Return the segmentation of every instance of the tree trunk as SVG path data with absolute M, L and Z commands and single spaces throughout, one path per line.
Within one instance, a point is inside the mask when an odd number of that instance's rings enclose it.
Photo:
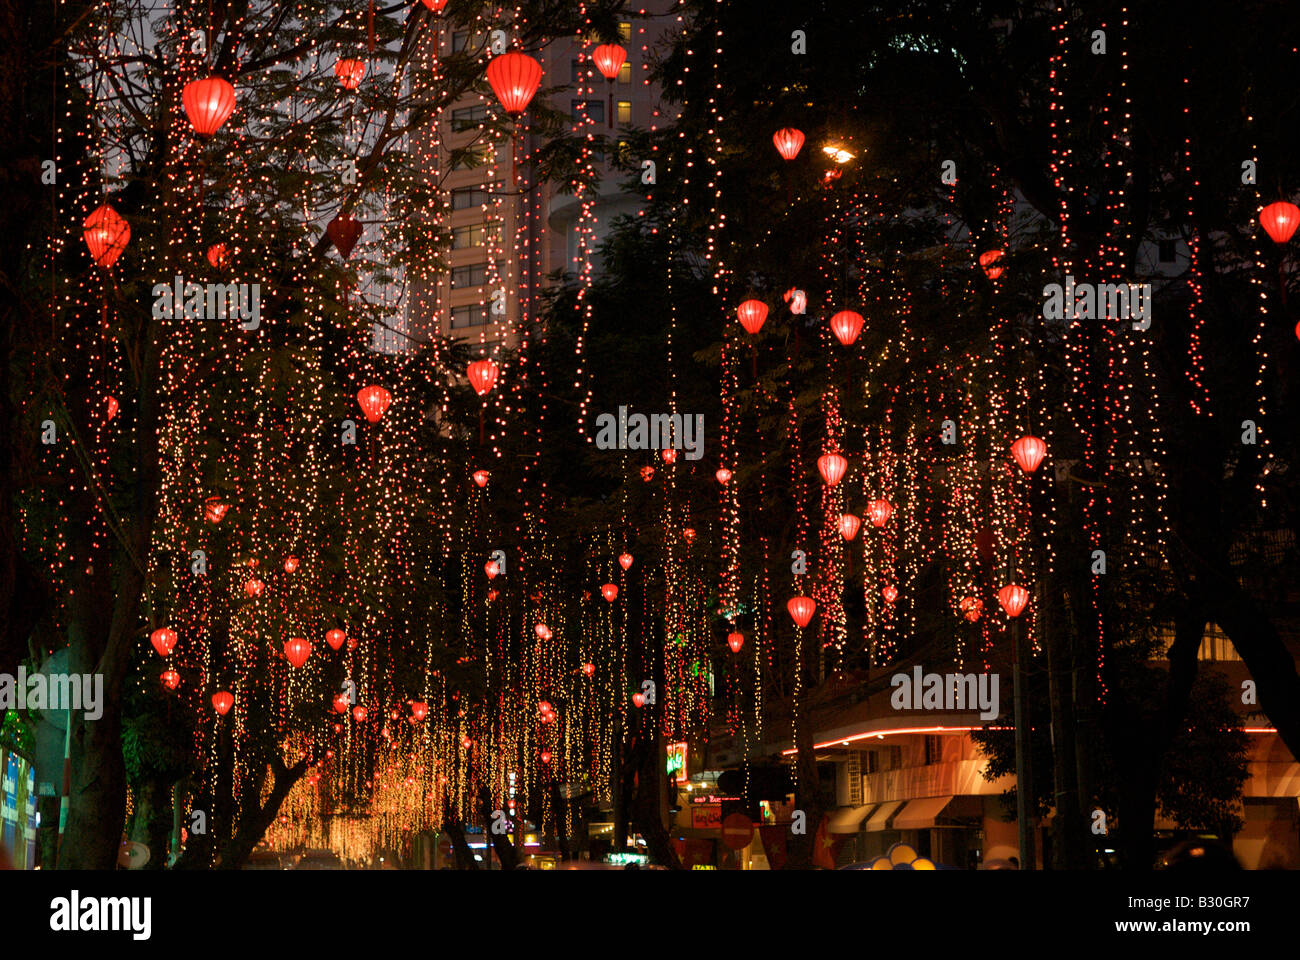
M 169 835 L 172 827 L 173 815 L 172 806 L 173 784 L 155 777 L 136 785 L 135 802 L 129 839 L 147 845 L 151 857 L 143 869 L 162 870 L 166 865 Z
M 278 755 L 273 755 L 270 764 L 274 779 L 273 787 L 265 803 L 248 815 L 241 817 L 239 826 L 233 837 L 222 847 L 220 870 L 237 870 L 241 868 L 277 817 L 284 799 L 309 766 L 310 758 L 304 757 L 289 769 Z

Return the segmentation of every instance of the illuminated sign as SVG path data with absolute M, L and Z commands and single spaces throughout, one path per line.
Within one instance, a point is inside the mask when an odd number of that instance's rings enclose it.
M 686 780 L 687 770 L 687 752 L 688 746 L 686 742 L 669 743 L 666 747 L 667 760 L 666 767 L 668 775 L 682 781 Z
M 695 829 L 721 829 L 721 804 L 712 804 L 711 805 L 693 806 L 691 810 L 691 826 Z

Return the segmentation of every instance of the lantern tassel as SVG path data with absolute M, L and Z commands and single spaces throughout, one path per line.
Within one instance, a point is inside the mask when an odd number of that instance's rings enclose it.
M 372 55 L 375 49 L 375 33 L 374 29 L 375 7 L 374 0 L 370 0 L 368 12 L 368 50 Z

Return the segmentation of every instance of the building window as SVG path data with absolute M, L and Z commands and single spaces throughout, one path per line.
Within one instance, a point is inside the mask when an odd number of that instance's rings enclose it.
M 1177 261 L 1177 241 L 1174 239 L 1161 239 L 1159 242 L 1159 262 L 1164 263 L 1172 263 Z
M 878 772 L 879 762 L 879 754 L 877 750 L 867 751 L 866 774 L 873 774 Z
M 464 51 L 468 47 L 470 35 L 470 31 L 457 31 L 452 34 L 452 53 Z
M 474 224 L 466 226 L 454 228 L 452 249 L 463 249 L 484 246 L 485 234 L 484 224 Z
M 902 752 L 900 746 L 891 746 L 887 748 L 888 750 L 888 759 L 887 770 L 897 770 L 902 768 Z
M 630 41 L 632 33 L 632 26 L 630 22 L 620 22 L 618 28 L 620 39 L 625 42 Z
M 484 206 L 488 200 L 488 191 L 482 187 L 470 187 L 468 188 L 459 188 L 451 190 L 452 198 L 452 210 L 461 210 Z
M 454 109 L 451 113 L 451 124 L 453 131 L 459 132 L 478 127 L 486 118 L 486 108 L 484 104 L 479 104 L 469 107 Z
M 617 78 L 617 83 L 626 85 L 631 83 L 632 67 L 630 61 L 625 61 L 620 68 Z
M 632 105 L 630 101 L 619 100 L 617 104 L 616 119 L 619 124 L 630 124 L 632 119 Z
M 586 71 L 582 62 L 575 60 L 571 62 L 571 83 L 581 83 L 586 77 Z
M 942 756 L 942 737 L 939 735 L 927 735 L 924 740 L 925 752 L 925 765 L 932 765 L 941 762 Z
M 572 100 L 571 105 L 572 120 L 579 121 L 584 117 L 595 123 L 605 123 L 605 104 L 603 100 Z
M 487 264 L 483 263 L 452 268 L 451 274 L 451 288 L 456 289 L 463 289 L 483 286 L 486 281 Z
M 451 328 L 456 329 L 485 325 L 487 321 L 487 313 L 486 306 L 482 304 L 473 304 L 469 305 L 451 307 Z

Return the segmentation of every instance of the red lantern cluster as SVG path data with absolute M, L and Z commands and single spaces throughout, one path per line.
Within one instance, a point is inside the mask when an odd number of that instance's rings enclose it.
M 860 333 L 864 323 L 864 319 L 859 313 L 849 310 L 842 310 L 833 315 L 830 321 L 831 329 L 841 344 L 845 346 L 853 345 Z
M 543 74 L 542 65 L 532 57 L 516 52 L 510 52 L 493 57 L 487 68 L 486 77 L 495 94 L 508 114 L 518 116 L 524 112 L 540 85 Z
M 808 597 L 800 596 L 788 600 L 787 609 L 795 623 L 802 628 L 807 626 L 815 612 L 816 604 L 814 600 Z
M 802 131 L 795 128 L 780 128 L 773 136 L 773 142 L 780 155 L 787 161 L 795 160 L 805 141 L 805 136 Z
M 245 582 L 244 588 L 246 596 L 252 599 L 255 599 L 261 596 L 264 590 L 265 586 L 264 582 L 257 578 L 252 578 Z
M 884 587 L 881 594 L 887 603 L 892 604 L 896 601 L 899 595 L 898 590 L 891 584 Z

